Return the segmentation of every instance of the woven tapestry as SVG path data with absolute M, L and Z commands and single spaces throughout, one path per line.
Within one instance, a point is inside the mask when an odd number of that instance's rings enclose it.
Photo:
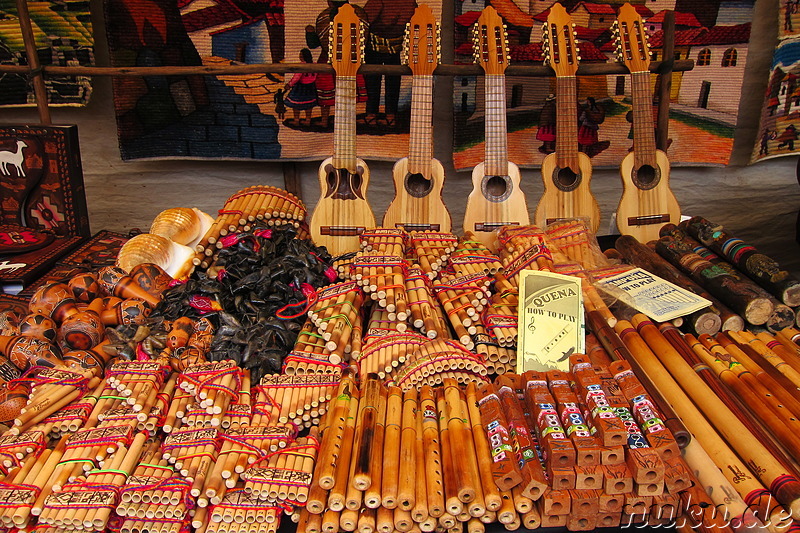
M 41 65 L 70 66 L 94 64 L 94 45 L 88 0 L 61 0 L 57 1 L 27 1 L 38 58 Z M 17 11 L 14 0 L 0 0 L 0 65 L 24 65 L 28 64 Z M 80 106 L 88 103 L 92 90 L 89 76 L 57 76 L 47 75 L 45 79 L 49 104 L 59 106 Z M 0 106 L 16 106 L 35 105 L 35 97 L 26 75 L 7 73 L 0 76 Z
M 800 149 L 800 85 L 800 8 L 799 0 L 780 0 L 780 8 L 778 14 L 779 43 L 774 52 L 770 75 L 762 108 L 758 134 L 751 159 L 752 162 L 788 155 L 796 155 Z
M 114 97 L 122 159 L 163 158 L 285 159 L 294 160 L 323 159 L 333 152 L 333 124 L 336 116 L 334 75 L 330 74 L 239 74 L 235 75 L 177 75 L 114 79 Z M 276 63 L 328 63 L 328 26 L 344 0 L 178 0 L 156 3 L 145 0 L 105 0 L 109 44 L 113 66 L 189 66 Z M 407 155 L 411 88 L 410 77 L 359 76 L 357 112 L 357 156 L 364 158 L 395 160 Z M 370 26 L 366 40 L 365 63 L 400 64 L 403 32 L 416 4 L 415 0 L 353 0 L 357 15 Z M 441 0 L 427 2 L 438 16 L 441 12 Z
M 694 59 L 696 67 L 690 71 L 673 73 L 670 97 L 670 114 L 667 152 L 672 165 L 727 164 L 731 154 L 741 89 L 747 56 L 753 0 L 722 2 L 718 0 L 631 0 L 632 4 L 645 21 L 652 60 L 661 60 L 664 41 L 662 27 L 666 10 L 675 10 L 675 59 Z M 592 166 L 617 166 L 632 147 L 631 83 L 629 74 L 603 76 L 579 76 L 577 85 L 580 150 L 592 158 Z M 555 78 L 509 77 L 506 81 L 506 96 L 509 160 L 521 166 L 538 166 L 555 147 Z M 486 5 L 493 6 L 506 23 L 512 64 L 542 64 L 544 59 L 541 30 L 553 0 L 455 0 L 455 62 L 469 64 L 473 62 L 470 29 Z M 484 121 L 483 78 L 457 77 L 454 84 L 454 164 L 457 169 L 469 169 L 484 159 Z M 614 39 L 611 28 L 622 0 L 594 2 L 562 0 L 575 25 L 581 64 L 616 62 Z M 658 93 L 655 74 L 652 78 L 655 112 Z

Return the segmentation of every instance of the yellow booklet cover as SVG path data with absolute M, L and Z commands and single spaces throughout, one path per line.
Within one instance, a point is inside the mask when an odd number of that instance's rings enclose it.
M 585 353 L 585 329 L 583 309 L 583 299 L 580 278 L 555 273 L 529 270 L 523 270 L 521 274 L 519 302 L 519 334 L 516 373 L 532 370 L 537 371 L 557 370 L 568 371 L 569 356 L 574 353 Z

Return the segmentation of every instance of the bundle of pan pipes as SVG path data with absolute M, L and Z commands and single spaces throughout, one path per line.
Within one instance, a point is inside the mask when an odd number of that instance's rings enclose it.
M 259 226 L 268 227 L 290 224 L 301 230 L 298 235 L 305 238 L 309 234 L 302 224 L 307 214 L 304 204 L 294 195 L 276 187 L 259 185 L 242 189 L 228 198 L 214 222 L 196 246 L 196 253 L 193 261 L 194 265 L 206 269 L 212 264 L 219 250 L 223 247 L 224 237 L 230 234 L 247 231 Z
M 339 383 L 341 371 L 329 373 L 268 376 L 251 391 L 248 374 L 230 361 L 196 364 L 178 374 L 154 361 L 130 361 L 113 364 L 107 371 L 105 380 L 65 369 L 46 369 L 36 376 L 27 408 L 0 439 L 0 455 L 5 475 L 0 493 L 0 527 L 26 532 L 38 522 L 37 530 L 70 530 L 105 531 L 113 517 L 119 532 L 180 532 L 189 524 L 206 531 L 276 531 L 281 514 L 304 504 L 308 493 L 317 450 L 316 427 L 305 437 L 298 437 L 299 428 L 318 424 Z M 76 428 L 61 435 L 60 426 L 65 420 Z M 167 436 L 159 437 L 159 427 Z
M 593 366 L 586 356 L 576 355 L 571 358 L 572 374 L 561 372 L 506 374 L 492 382 L 471 382 L 464 388 L 447 376 L 442 387 L 423 386 L 406 389 L 384 384 L 376 374 L 368 375 L 358 388 L 353 377 L 345 373 L 322 433 L 321 445 L 307 504 L 300 514 L 299 530 L 315 533 L 338 531 L 461 531 L 465 522 L 470 532 L 484 531 L 486 523 L 499 522 L 509 529 L 563 526 L 575 531 L 633 523 L 655 525 L 684 521 L 707 520 L 695 511 L 713 505 L 682 459 L 679 447 L 645 390 L 623 360 L 610 367 Z M 722 522 L 709 518 L 702 526 L 719 527 Z

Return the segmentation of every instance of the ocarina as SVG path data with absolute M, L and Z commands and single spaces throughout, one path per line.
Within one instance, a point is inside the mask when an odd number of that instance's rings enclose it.
M 153 308 L 160 302 L 160 298 L 153 296 L 141 287 L 121 268 L 112 266 L 108 266 L 100 269 L 98 279 L 101 285 L 108 293 L 121 298 L 137 298 L 143 300 Z
M 98 281 L 95 273 L 90 272 L 75 275 L 68 283 L 68 285 L 74 297 L 77 302 L 89 303 L 93 300 L 103 295 L 103 291 Z
M 173 278 L 168 274 L 159 266 L 153 263 L 142 263 L 132 268 L 129 274 L 132 279 L 141 287 L 150 294 L 160 299 L 164 291 L 168 289 Z
M 58 326 L 54 320 L 47 315 L 36 313 L 32 313 L 25 316 L 20 323 L 18 327 L 19 335 L 38 338 L 52 343 L 57 339 Z

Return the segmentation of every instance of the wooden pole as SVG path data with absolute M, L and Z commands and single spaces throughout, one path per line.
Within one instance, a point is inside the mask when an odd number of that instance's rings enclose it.
M 659 92 L 658 111 L 656 133 L 656 145 L 658 149 L 666 152 L 668 145 L 669 121 L 669 108 L 672 79 L 675 61 L 674 55 L 675 43 L 675 13 L 671 10 L 666 10 L 662 26 L 663 32 L 662 60 L 658 70 Z
M 16 0 L 16 5 L 18 13 L 20 27 L 25 47 L 28 64 L 26 72 L 31 78 L 40 119 L 41 124 L 51 124 L 52 122 L 48 105 L 48 99 L 42 69 L 39 60 L 34 36 L 26 0 Z

